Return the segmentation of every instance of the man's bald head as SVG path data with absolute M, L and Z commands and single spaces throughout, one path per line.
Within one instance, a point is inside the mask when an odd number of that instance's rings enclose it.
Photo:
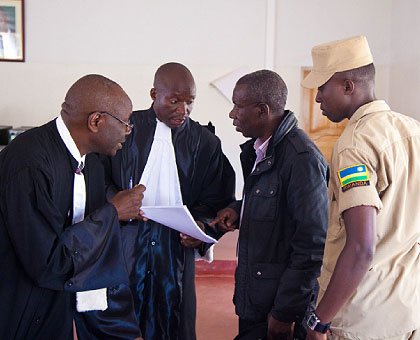
M 189 70 L 182 64 L 172 62 L 163 65 L 159 67 L 155 74 L 154 85 L 150 92 L 151 97 L 153 101 L 153 108 L 158 119 L 163 122 L 169 127 L 175 129 L 182 125 L 183 123 L 191 113 L 196 94 L 196 88 L 193 76 Z
M 176 88 L 181 90 L 188 86 L 193 84 L 195 88 L 195 82 L 193 77 L 189 69 L 180 63 L 171 62 L 162 65 L 158 69 L 155 74 L 154 81 L 153 85 L 155 89 L 172 89 Z
M 78 80 L 71 86 L 66 95 L 64 103 L 62 105 L 62 115 L 72 121 L 83 121 L 93 112 L 109 112 L 117 115 L 119 110 L 131 107 L 131 100 L 121 87 L 115 82 L 103 76 L 95 74 L 91 74 L 83 77 Z
M 93 74 L 82 77 L 71 86 L 66 95 L 64 103 L 62 105 L 61 116 L 78 148 L 81 154 L 86 154 L 91 152 L 95 152 L 107 155 L 114 155 L 125 140 L 126 135 L 130 133 L 127 129 L 129 119 L 132 113 L 132 104 L 130 98 L 118 84 L 111 80 L 100 75 Z

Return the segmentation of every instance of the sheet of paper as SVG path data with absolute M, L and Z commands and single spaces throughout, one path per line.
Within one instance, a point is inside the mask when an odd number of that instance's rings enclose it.
M 205 234 L 199 227 L 195 222 L 191 214 L 186 206 L 142 206 L 141 209 L 144 213 L 144 216 L 152 220 L 190 236 L 200 240 L 207 243 L 217 243 L 217 240 Z

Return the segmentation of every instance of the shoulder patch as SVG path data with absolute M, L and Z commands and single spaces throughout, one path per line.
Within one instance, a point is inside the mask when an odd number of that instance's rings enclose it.
M 340 180 L 342 191 L 344 192 L 354 187 L 367 186 L 371 185 L 370 184 L 368 170 L 365 164 L 359 164 L 344 168 L 338 171 L 338 176 Z

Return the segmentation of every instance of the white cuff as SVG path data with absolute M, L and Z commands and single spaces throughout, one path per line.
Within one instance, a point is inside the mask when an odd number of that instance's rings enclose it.
M 205 256 L 201 256 L 198 250 L 196 249 L 194 249 L 195 255 L 195 260 L 198 261 L 203 260 L 209 263 L 211 263 L 213 260 L 213 251 L 214 245 L 212 245 L 207 251 L 204 255 Z
M 103 311 L 108 308 L 107 301 L 107 291 L 106 287 L 101 289 L 91 290 L 88 291 L 76 292 L 76 307 L 78 312 L 84 312 L 98 310 Z

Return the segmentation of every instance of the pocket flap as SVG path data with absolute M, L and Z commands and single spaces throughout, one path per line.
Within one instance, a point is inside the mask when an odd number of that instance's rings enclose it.
M 253 194 L 256 196 L 267 197 L 272 197 L 276 196 L 278 189 L 279 186 L 278 183 L 272 183 L 267 186 L 260 188 L 257 186 L 254 190 Z

